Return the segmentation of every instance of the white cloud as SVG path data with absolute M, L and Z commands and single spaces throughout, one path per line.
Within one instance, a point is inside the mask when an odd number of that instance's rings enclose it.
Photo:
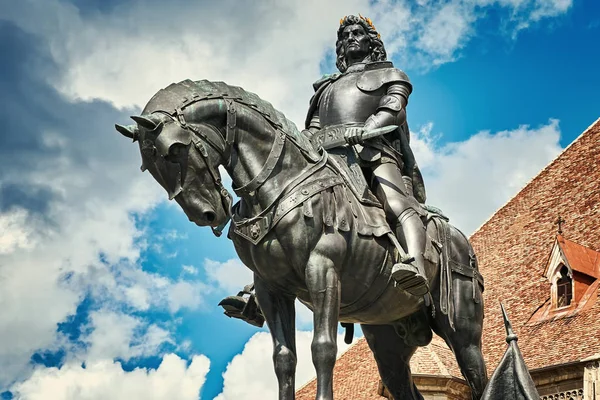
M 28 218 L 28 214 L 26 210 L 16 208 L 0 214 L 0 254 L 7 254 L 17 250 L 30 248 L 34 245 L 30 241 L 31 235 Z
M 4 163 L 0 169 L 0 186 L 8 185 L 45 190 L 50 194 L 36 200 L 45 204 L 42 211 L 14 206 L 0 215 L 1 242 L 0 261 L 0 363 L 0 389 L 16 379 L 23 379 L 31 371 L 30 358 L 36 351 L 57 348 L 61 339 L 56 334 L 57 324 L 75 313 L 78 305 L 87 294 L 107 306 L 147 310 L 150 306 L 163 308 L 174 312 L 183 307 L 195 308 L 201 304 L 201 283 L 176 281 L 142 271 L 138 263 L 143 242 L 133 214 L 146 213 L 166 197 L 149 175 L 140 173 L 138 150 L 114 132 L 110 123 L 117 113 L 109 113 L 105 105 L 97 104 L 94 113 L 96 120 L 90 122 L 81 108 L 74 108 L 62 128 L 32 132 L 40 151 L 25 155 L 26 164 Z M 52 107 L 56 119 L 63 118 L 64 105 L 56 100 Z M 39 123 L 32 115 L 32 123 Z
M 245 266 L 238 258 L 234 259 L 231 259 L 224 262 L 220 262 L 209 259 L 204 259 L 204 267 L 209 281 L 216 283 L 218 288 L 227 292 L 238 292 L 246 285 L 253 282 L 253 272 Z
M 431 18 L 424 23 L 423 30 L 416 44 L 417 48 L 431 55 L 433 64 L 436 65 L 452 61 L 456 56 L 456 52 L 464 46 L 472 33 L 473 29 L 472 23 L 477 19 L 473 8 L 466 7 L 457 2 L 446 4 L 436 10 Z
M 117 301 L 128 305 L 138 310 L 145 311 L 152 307 L 162 309 L 168 309 L 172 314 L 183 308 L 195 309 L 203 304 L 203 299 L 201 295 L 210 289 L 200 281 L 190 281 L 182 279 L 172 280 L 157 274 L 153 274 L 143 271 L 135 264 L 125 264 L 121 263 L 117 274 L 107 268 L 98 268 L 89 274 L 94 276 L 93 283 L 89 289 L 98 297 L 106 301 Z M 88 276 L 83 276 L 84 282 L 88 280 Z
M 560 132 L 557 120 L 550 120 L 548 124 L 535 128 L 521 126 L 514 130 L 491 133 L 487 131 L 479 132 L 463 142 L 450 143 L 440 148 L 436 146 L 436 139 L 431 134 L 432 124 L 427 125 L 415 134 L 411 144 L 424 175 L 425 183 L 428 193 L 427 203 L 441 208 L 450 219 L 452 223 L 467 234 L 471 233 L 512 197 L 545 166 L 563 150 L 559 144 Z
M 100 360 L 121 358 L 126 361 L 134 357 L 146 357 L 156 354 L 161 346 L 165 343 L 174 343 L 169 332 L 153 324 L 149 325 L 140 319 L 126 314 L 102 310 L 90 314 L 91 324 L 83 330 L 91 329 L 89 335 L 82 339 L 88 346 L 83 357 L 88 362 L 94 362 Z
M 272 360 L 272 341 L 269 333 L 260 332 L 250 338 L 241 354 L 235 356 L 228 366 L 224 374 L 224 388 L 222 393 L 215 400 L 230 400 L 242 398 L 277 398 L 278 394 L 277 383 Z M 312 332 L 296 331 L 296 338 L 297 355 L 296 384 L 297 389 L 306 383 L 316 375 L 311 357 L 310 345 L 312 341 Z M 343 342 L 342 335 L 338 335 L 338 358 L 349 346 Z
M 169 285 L 168 294 L 168 302 L 170 311 L 173 313 L 184 307 L 193 308 L 201 304 L 202 299 L 201 295 L 206 287 L 205 285 L 198 283 L 193 283 L 181 280 L 173 284 Z
M 210 365 L 209 360 L 204 356 L 195 356 L 189 365 L 175 354 L 167 354 L 157 370 L 136 369 L 130 372 L 124 371 L 119 363 L 111 360 L 104 360 L 88 363 L 84 369 L 79 363 L 66 364 L 61 368 L 38 368 L 27 381 L 20 383 L 13 388 L 16 400 L 35 400 L 48 399 L 50 394 L 53 400 L 102 400 L 106 399 L 121 400 L 143 399 L 152 400 L 197 400 Z
M 185 273 L 192 275 L 197 275 L 199 271 L 198 270 L 197 268 L 191 265 L 183 265 L 182 267 L 182 271 Z
M 320 76 L 319 66 L 324 55 L 334 49 L 337 23 L 342 16 L 359 12 L 372 18 L 381 32 L 389 54 L 398 56 L 402 68 L 426 68 L 456 59 L 459 51 L 475 33 L 475 22 L 486 15 L 485 8 L 500 7 L 511 16 L 510 20 L 519 30 L 544 18 L 561 16 L 571 7 L 571 0 L 456 0 L 440 3 L 422 1 L 415 5 L 405 1 L 336 0 L 325 4 L 317 0 L 295 0 L 287 3 L 222 1 L 218 2 L 177 2 L 172 5 L 179 11 L 164 19 L 161 4 L 135 1 L 119 6 L 115 12 L 81 14 L 74 5 L 55 0 L 43 1 L 27 0 L 10 7 L 5 16 L 27 31 L 40 35 L 47 41 L 55 60 L 61 67 L 60 79 L 51 81 L 62 93 L 75 100 L 106 99 L 118 107 L 143 106 L 158 89 L 187 78 L 196 79 L 222 80 L 254 92 L 271 102 L 297 123 L 303 122 L 307 102 L 312 93 L 311 83 Z
M 534 9 L 530 16 L 533 21 L 538 21 L 544 18 L 555 17 L 564 13 L 569 10 L 573 3 L 573 0 L 537 0 L 534 5 Z

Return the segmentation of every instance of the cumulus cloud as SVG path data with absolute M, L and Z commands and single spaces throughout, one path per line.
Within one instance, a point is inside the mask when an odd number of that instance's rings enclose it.
M 223 80 L 255 92 L 271 102 L 297 123 L 301 123 L 312 89 L 310 84 L 320 76 L 319 65 L 324 56 L 334 50 L 337 22 L 343 15 L 360 13 L 371 17 L 382 34 L 390 56 L 397 56 L 403 68 L 426 68 L 454 60 L 476 31 L 476 21 L 484 17 L 488 8 L 495 7 L 509 15 L 510 29 L 523 29 L 543 19 L 563 15 L 571 6 L 572 0 L 453 0 L 445 2 L 421 1 L 416 2 L 383 0 L 376 2 L 365 0 L 334 0 L 325 5 L 317 0 L 296 0 L 284 3 L 223 1 L 219 2 L 176 2 L 171 5 L 179 11 L 164 18 L 161 2 L 131 1 L 105 13 L 83 13 L 73 4 L 56 0 L 46 1 L 26 0 L 14 5 L 6 12 L 6 17 L 27 31 L 41 36 L 46 40 L 54 60 L 60 65 L 59 80 L 53 76 L 52 85 L 73 100 L 105 99 L 118 107 L 143 106 L 157 90 L 173 82 L 189 78 L 196 79 Z
M 32 233 L 28 225 L 28 215 L 26 211 L 22 209 L 14 209 L 0 214 L 0 254 L 8 254 L 20 249 L 25 249 L 29 248 L 33 245 L 30 241 Z
M 204 259 L 204 269 L 210 282 L 212 282 L 216 284 L 219 290 L 230 292 L 236 292 L 240 290 L 246 285 L 253 282 L 253 272 L 245 266 L 239 259 L 235 258 L 236 259 L 230 259 L 224 262 L 220 262 L 209 259 Z
M 121 359 L 126 361 L 135 357 L 146 357 L 156 354 L 161 346 L 166 343 L 173 343 L 170 333 L 154 324 L 148 324 L 141 319 L 123 313 L 101 310 L 90 314 L 91 323 L 82 329 L 91 331 L 82 341 L 88 345 L 83 358 L 88 363 L 103 360 Z
M 423 22 L 422 32 L 416 40 L 416 47 L 431 56 L 431 64 L 436 65 L 448 62 L 453 61 L 456 56 L 457 50 L 461 49 L 466 43 L 473 31 L 472 23 L 476 20 L 475 10 L 458 2 L 451 2 L 442 6 L 427 20 Z
M 436 137 L 432 132 L 433 124 L 428 124 L 413 134 L 414 139 L 411 143 L 423 172 L 428 194 L 428 204 L 438 206 L 451 218 L 451 222 L 466 233 L 470 234 L 512 197 L 561 152 L 559 122 L 551 119 L 548 124 L 533 128 L 526 125 L 517 128 L 493 133 L 488 131 L 479 132 L 463 142 L 449 143 L 441 147 L 436 146 Z
M 106 399 L 123 400 L 139 399 L 158 400 L 197 400 L 210 365 L 209 360 L 204 356 L 195 356 L 189 365 L 175 354 L 168 354 L 163 359 L 157 370 L 136 369 L 130 372 L 123 371 L 120 363 L 109 360 L 103 360 L 89 363 L 84 367 L 79 363 L 70 363 L 58 368 L 38 368 L 29 379 L 17 385 L 13 388 L 16 400 L 30 400 L 47 399 L 50 393 L 53 400 L 102 400 Z
M 272 356 L 272 340 L 269 334 L 261 332 L 254 335 L 246 344 L 242 353 L 234 357 L 224 374 L 224 386 L 223 391 L 215 400 L 229 400 L 243 398 L 278 398 L 277 381 L 273 367 Z M 300 388 L 317 374 L 312 363 L 310 347 L 312 340 L 312 332 L 297 331 L 296 336 L 297 357 L 296 382 L 296 388 Z M 342 335 L 338 335 L 338 358 L 349 346 L 343 342 Z
M 141 310 L 157 307 L 175 312 L 183 307 L 194 308 L 201 304 L 197 283 L 171 279 L 143 271 L 138 262 L 143 246 L 142 233 L 134 217 L 152 210 L 166 196 L 149 176 L 139 171 L 139 155 L 135 147 L 114 132 L 113 124 L 124 116 L 105 103 L 71 104 L 46 85 L 32 69 L 41 65 L 51 69 L 52 61 L 39 48 L 33 38 L 6 24 L 0 24 L 0 37 L 12 39 L 0 41 L 0 53 L 7 59 L 1 79 L 0 103 L 6 105 L 0 113 L 4 120 L 10 121 L 0 139 L 0 305 L 0 364 L 8 367 L 0 369 L 0 389 L 31 372 L 30 357 L 39 350 L 54 349 L 60 346 L 56 325 L 77 312 L 77 307 L 86 296 L 90 296 L 99 308 Z M 165 333 L 151 326 L 140 334 L 149 335 L 156 341 L 167 341 Z M 97 319 L 95 328 L 106 325 Z M 118 322 L 133 322 L 120 316 Z
M 192 265 L 183 265 L 182 268 L 182 272 L 188 274 L 193 275 L 197 275 L 199 271 L 198 270 L 197 268 Z

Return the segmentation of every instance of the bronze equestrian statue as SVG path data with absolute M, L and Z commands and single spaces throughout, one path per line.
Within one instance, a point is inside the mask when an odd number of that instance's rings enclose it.
M 408 143 L 405 108 L 411 89 L 407 76 L 385 61 L 385 50 L 370 20 L 350 16 L 343 19 L 338 34 L 338 65 L 344 71 L 317 83 L 306 130 L 301 132 L 269 103 L 241 88 L 218 82 L 185 80 L 157 92 L 131 126 L 116 125 L 117 130 L 139 144 L 143 165 L 196 225 L 212 227 L 216 232 L 231 218 L 229 235 L 242 262 L 254 272 L 254 291 L 274 342 L 273 360 L 281 399 L 293 399 L 296 361 L 294 300 L 298 298 L 314 312 L 314 336 L 311 348 L 317 375 L 317 399 L 333 400 L 333 370 L 336 358 L 337 323 L 359 323 L 376 360 L 384 384 L 396 399 L 422 399 L 411 378 L 409 362 L 417 347 L 429 344 L 433 330 L 447 342 L 472 390 L 473 399 L 479 399 L 488 380 L 480 346 L 483 321 L 483 279 L 479 273 L 475 255 L 466 237 L 434 209 L 420 204 L 426 200 L 422 182 Z M 224 166 L 241 201 L 232 206 L 232 198 L 222 182 L 218 167 Z M 339 143 L 340 137 L 352 145 L 325 149 L 333 143 Z M 379 132 L 387 132 L 381 138 L 364 140 Z M 393 236 L 388 219 L 399 237 Z

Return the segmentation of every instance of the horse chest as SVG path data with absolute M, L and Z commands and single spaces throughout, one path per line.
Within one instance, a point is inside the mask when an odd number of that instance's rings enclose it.
M 268 281 L 278 282 L 276 283 L 286 282 L 286 285 L 293 284 L 300 284 L 298 277 L 302 270 L 301 264 L 302 262 L 299 252 L 289 251 L 289 245 L 287 246 L 278 239 L 276 233 L 276 228 L 259 243 L 255 245 L 245 240 L 234 240 L 236 250 L 240 258 L 245 265 L 264 279 Z

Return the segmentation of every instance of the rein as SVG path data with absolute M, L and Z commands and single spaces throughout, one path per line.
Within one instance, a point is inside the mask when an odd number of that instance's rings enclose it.
M 233 197 L 224 186 L 219 173 L 211 164 L 207 150 L 203 143 L 203 140 L 218 153 L 222 160 L 221 164 L 228 167 L 231 162 L 231 144 L 235 141 L 236 127 L 235 108 L 228 103 L 228 119 L 226 138 L 224 139 L 218 129 L 208 124 L 198 124 L 206 127 L 212 131 L 218 139 L 219 143 L 217 143 L 206 134 L 194 126 L 187 123 L 183 112 L 184 108 L 192 104 L 208 98 L 197 97 L 191 102 L 185 102 L 182 106 L 175 108 L 175 118 L 171 113 L 161 110 L 152 112 L 166 115 L 183 129 L 194 133 L 191 137 L 191 141 L 206 165 L 214 185 L 217 189 L 221 197 L 221 203 L 228 217 L 224 223 L 217 227 L 211 227 L 213 234 L 218 237 L 222 235 L 222 231 L 229 220 L 231 220 L 232 212 Z
M 211 164 L 205 143 L 214 149 L 221 158 L 221 164 L 227 167 L 231 166 L 232 146 L 237 136 L 237 117 L 236 102 L 248 106 L 265 118 L 277 132 L 273 144 L 265 162 L 259 173 L 247 183 L 242 186 L 232 188 L 239 197 L 245 197 L 253 195 L 270 177 L 281 156 L 288 135 L 282 129 L 281 125 L 274 121 L 268 116 L 258 110 L 251 104 L 244 103 L 238 98 L 233 98 L 222 95 L 213 96 L 209 94 L 205 96 L 194 95 L 191 99 L 184 98 L 183 103 L 172 112 L 157 109 L 153 112 L 166 115 L 183 129 L 192 132 L 191 141 L 205 163 L 215 186 L 220 193 L 222 204 L 228 216 L 228 220 L 217 228 L 212 228 L 214 235 L 220 236 L 226 224 L 232 217 L 232 196 L 223 185 L 220 175 Z M 227 109 L 225 132 L 225 138 L 220 130 L 209 124 L 190 124 L 186 121 L 184 112 L 187 107 L 200 101 L 220 99 L 225 101 Z M 302 171 L 298 177 L 287 184 L 271 204 L 256 217 L 260 217 L 273 208 L 274 204 L 283 197 L 285 193 L 302 182 L 309 176 L 324 165 L 326 160 L 326 152 L 318 162 Z M 209 135 L 193 125 L 200 125 L 209 129 L 215 135 Z M 296 141 L 291 141 L 301 148 Z

